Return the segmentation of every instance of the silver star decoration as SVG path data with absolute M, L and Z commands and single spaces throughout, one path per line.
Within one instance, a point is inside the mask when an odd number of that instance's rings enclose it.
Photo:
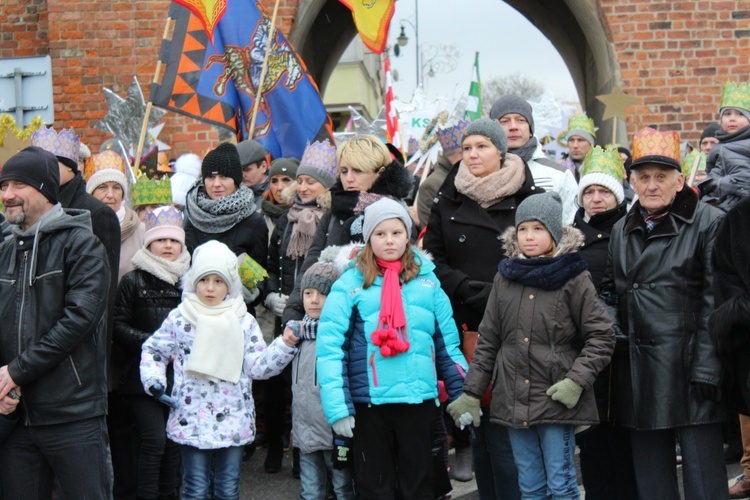
M 95 128 L 114 134 L 116 140 L 127 148 L 137 148 L 146 109 L 146 105 L 143 94 L 136 76 L 134 76 L 124 99 L 106 86 L 103 90 L 109 111 L 105 117 L 96 124 Z M 152 106 L 148 120 L 148 129 L 153 128 L 165 115 L 166 111 Z M 146 136 L 143 150 L 148 152 L 151 148 L 153 137 Z

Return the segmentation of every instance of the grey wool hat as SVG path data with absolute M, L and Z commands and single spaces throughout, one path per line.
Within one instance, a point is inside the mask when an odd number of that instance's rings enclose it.
M 268 154 L 268 151 L 257 141 L 249 139 L 236 144 L 237 150 L 239 155 L 241 167 L 244 167 L 264 160 Z
M 271 178 L 276 175 L 285 175 L 292 179 L 296 179 L 298 169 L 300 162 L 295 158 L 276 158 L 271 164 L 271 166 L 268 171 L 268 177 Z
M 303 276 L 301 282 L 301 291 L 312 288 L 325 295 L 329 294 L 333 283 L 339 277 L 340 273 L 339 269 L 335 266 L 335 259 L 341 247 L 336 246 L 330 246 L 323 250 L 320 255 L 320 259 L 307 270 Z
M 469 124 L 464 133 L 464 138 L 465 138 L 471 135 L 481 135 L 487 137 L 500 152 L 504 159 L 507 152 L 507 136 L 504 130 L 497 120 L 486 118 L 482 118 Z
M 560 196 L 554 192 L 547 192 L 529 196 L 517 207 L 515 218 L 515 226 L 517 230 L 520 224 L 530 221 L 537 221 L 543 224 L 549 232 L 557 245 L 562 237 L 563 230 L 562 217 L 562 204 Z
M 504 116 L 511 113 L 515 113 L 523 116 L 529 124 L 531 134 L 533 137 L 534 131 L 534 124 L 532 108 L 530 104 L 523 98 L 510 94 L 501 97 L 494 103 L 490 111 L 490 118 L 493 120 L 499 120 Z
M 383 198 L 365 208 L 364 212 L 363 235 L 364 241 L 368 242 L 376 226 L 385 220 L 395 218 L 400 219 L 404 224 L 407 231 L 407 235 L 411 235 L 412 221 L 407 210 L 401 203 L 389 198 Z

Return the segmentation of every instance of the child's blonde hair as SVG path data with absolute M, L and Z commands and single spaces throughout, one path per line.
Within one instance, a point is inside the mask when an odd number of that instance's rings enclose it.
M 369 240 L 357 257 L 357 265 L 364 278 L 363 288 L 367 288 L 371 286 L 376 278 L 381 272 L 371 245 Z M 399 278 L 405 283 L 416 277 L 419 273 L 420 265 L 417 261 L 416 256 L 411 243 L 407 243 L 405 251 L 401 258 L 402 269 Z
M 374 136 L 362 134 L 364 135 L 358 135 L 339 146 L 336 152 L 338 168 L 339 170 L 343 158 L 350 167 L 369 173 L 373 173 L 390 164 L 392 161 L 390 153 L 387 147 L 381 140 Z

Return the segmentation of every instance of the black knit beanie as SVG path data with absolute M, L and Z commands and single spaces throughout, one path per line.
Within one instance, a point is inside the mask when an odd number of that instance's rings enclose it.
M 717 132 L 721 131 L 721 126 L 717 123 L 712 123 L 707 126 L 703 131 L 700 137 L 699 144 L 707 137 L 715 138 Z
M 207 177 L 214 175 L 222 175 L 233 179 L 238 188 L 242 182 L 242 171 L 238 152 L 236 147 L 230 143 L 222 143 L 213 150 L 208 153 L 203 160 L 201 170 L 201 175 L 204 182 Z
M 14 155 L 6 161 L 0 174 L 0 183 L 9 180 L 21 181 L 36 189 L 42 194 L 53 204 L 58 204 L 58 199 L 60 175 L 57 156 L 37 146 L 29 146 Z

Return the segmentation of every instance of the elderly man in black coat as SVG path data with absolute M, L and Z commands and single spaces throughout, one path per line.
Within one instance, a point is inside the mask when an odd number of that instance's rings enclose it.
M 612 230 L 607 268 L 602 285 L 602 296 L 610 307 L 618 336 L 619 349 L 627 353 L 621 363 L 615 365 L 613 377 L 616 420 L 630 429 L 638 494 L 642 498 L 679 499 L 676 471 L 675 439 L 682 447 L 684 491 L 687 498 L 708 499 L 728 498 L 721 429 L 724 413 L 719 401 L 722 368 L 708 334 L 708 320 L 714 307 L 712 250 L 723 212 L 699 201 L 696 194 L 686 187 L 679 160 L 679 139 L 675 132 L 663 133 L 646 127 L 635 136 L 631 183 L 639 199 Z

